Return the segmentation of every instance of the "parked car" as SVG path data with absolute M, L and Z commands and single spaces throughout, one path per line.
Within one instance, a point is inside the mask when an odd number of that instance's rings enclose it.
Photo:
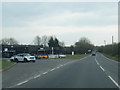
M 65 58 L 66 56 L 67 55 L 61 54 L 59 54 L 59 58 Z
M 36 57 L 35 55 L 36 59 L 44 58 L 48 58 L 48 55 L 36 55 Z
M 16 61 L 13 59 L 17 56 L 15 55 L 11 57 L 10 60 L 12 62 Z
M 59 56 L 55 54 L 49 54 L 48 57 L 52 59 L 59 58 Z
M 28 53 L 22 53 L 15 55 L 10 58 L 10 61 L 17 62 L 21 61 L 28 62 L 28 61 L 31 62 L 29 61 L 35 62 L 36 58 L 35 60 L 35 56 L 32 56 Z
M 48 57 L 51 58 L 65 58 L 67 56 L 63 54 L 49 54 Z

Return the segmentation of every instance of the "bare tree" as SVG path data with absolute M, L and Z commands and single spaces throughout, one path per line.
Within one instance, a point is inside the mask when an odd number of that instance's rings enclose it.
M 4 39 L 0 40 L 0 44 L 5 45 L 18 45 L 18 41 L 13 38 L 2 38 Z
M 59 45 L 62 47 L 65 47 L 65 45 L 64 41 L 60 42 L 59 41 Z
M 42 42 L 43 46 L 47 47 L 45 46 L 48 46 L 49 37 L 48 37 L 45 35 L 41 37 L 41 44 Z
M 34 39 L 34 41 L 33 41 L 35 45 L 41 45 L 41 38 L 38 36 L 37 35 Z

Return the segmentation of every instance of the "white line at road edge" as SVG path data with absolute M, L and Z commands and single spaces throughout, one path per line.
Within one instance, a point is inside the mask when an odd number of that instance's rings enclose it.
M 116 86 L 120 89 L 120 87 L 116 81 L 110 76 L 108 76 Z
M 113 83 L 120 89 L 120 87 L 118 83 L 109 75 L 108 76 Z M 97 63 L 100 67 L 104 72 L 105 72 L 104 68 L 101 66 L 100 65 L 95 57 L 96 64 Z
M 29 81 L 30 80 L 26 80 L 22 82 L 17 84 L 17 85 L 21 85 Z
M 100 55 L 102 56 L 108 60 L 109 60 L 116 63 L 120 63 L 120 62 L 118 62 L 109 58 L 108 58 L 102 54 Z

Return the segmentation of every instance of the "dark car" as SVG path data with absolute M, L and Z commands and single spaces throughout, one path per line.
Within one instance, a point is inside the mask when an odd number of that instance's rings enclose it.
M 97 54 L 93 53 L 92 52 L 92 56 L 95 56 Z

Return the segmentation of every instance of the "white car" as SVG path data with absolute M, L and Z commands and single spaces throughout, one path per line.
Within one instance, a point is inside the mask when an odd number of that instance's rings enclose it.
M 52 59 L 58 58 L 58 55 L 55 55 L 51 54 L 47 56 Z
M 66 56 L 67 55 L 61 54 L 60 53 L 59 58 L 65 58 Z
M 35 56 L 32 56 L 28 53 L 20 53 L 22 54 L 18 54 L 11 57 L 10 60 L 11 61 L 17 62 L 22 61 L 26 62 L 30 61 L 35 62 L 36 59 Z
M 50 58 L 65 58 L 67 56 L 63 54 L 61 54 L 57 55 L 59 54 L 51 55 L 53 54 L 47 56 Z

